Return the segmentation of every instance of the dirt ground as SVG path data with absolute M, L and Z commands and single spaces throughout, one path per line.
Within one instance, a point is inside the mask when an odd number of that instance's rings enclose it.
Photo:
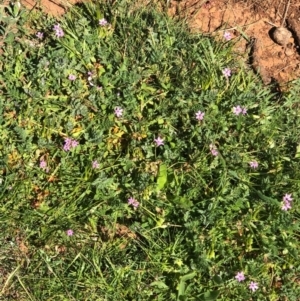
M 225 32 L 230 33 L 231 39 L 236 41 L 235 51 L 242 55 L 245 59 L 261 77 L 264 83 L 268 84 L 274 81 L 283 85 L 300 76 L 300 0 L 294 0 L 194 0 L 165 0 L 169 5 L 169 13 L 172 15 L 177 14 L 186 17 L 191 28 L 195 32 L 201 32 L 217 36 L 222 39 Z M 47 13 L 57 16 L 63 14 L 69 6 L 80 1 L 76 0 L 21 0 L 22 4 L 30 8 L 41 8 Z M 276 43 L 272 39 L 275 27 L 281 26 L 290 29 L 291 36 L 288 40 L 287 44 L 283 46 Z M 285 21 L 284 17 L 286 9 L 287 9 Z

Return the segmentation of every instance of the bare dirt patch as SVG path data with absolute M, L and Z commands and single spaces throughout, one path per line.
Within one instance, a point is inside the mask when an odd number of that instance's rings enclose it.
M 44 12 L 51 15 L 55 16 L 59 16 L 65 13 L 68 8 L 77 3 L 82 2 L 79 0 L 39 0 L 41 1 L 33 0 L 21 0 L 21 4 L 28 8 L 29 9 L 39 9 L 39 8 Z
M 170 11 L 172 13 L 179 12 L 186 17 L 189 24 L 194 32 L 202 32 L 223 38 L 224 32 L 230 32 L 232 39 L 237 41 L 235 49 L 239 54 L 244 54 L 246 59 L 251 63 L 254 70 L 260 74 L 265 84 L 275 81 L 281 84 L 286 83 L 300 76 L 300 21 L 300 0 L 294 0 L 212 0 L 208 1 L 198 0 L 189 0 L 180 2 L 172 1 Z M 288 39 L 286 45 L 278 45 L 272 38 L 275 28 L 282 25 L 291 31 L 291 38 Z M 287 3 L 289 5 L 285 20 L 283 21 Z

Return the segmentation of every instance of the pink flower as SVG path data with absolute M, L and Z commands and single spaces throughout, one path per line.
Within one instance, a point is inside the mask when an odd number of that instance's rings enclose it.
M 254 160 L 255 161 L 250 161 L 249 163 L 250 167 L 256 169 L 258 166 L 258 162 Z
M 238 115 L 242 113 L 242 109 L 239 105 L 235 107 L 233 107 L 233 113 L 236 115 Z
M 63 149 L 66 151 L 68 151 L 73 148 L 75 148 L 78 144 L 78 142 L 77 141 L 70 138 L 65 138 L 64 143 Z
M 132 205 L 135 209 L 139 206 L 139 202 L 135 199 L 132 197 L 131 196 L 128 200 L 128 205 Z
M 99 162 L 98 164 L 97 160 L 96 160 L 92 162 L 92 168 L 96 169 L 100 167 Z
M 210 147 L 211 154 L 214 156 L 218 156 L 218 151 L 215 145 L 211 144 L 210 144 L 209 148 Z
M 103 27 L 104 26 L 108 25 L 108 23 L 106 19 L 104 18 L 103 18 L 99 20 L 99 25 Z
M 197 112 L 196 113 L 196 119 L 200 121 L 203 120 L 205 113 L 200 111 L 199 111 Z
M 68 77 L 68 79 L 72 81 L 76 80 L 76 76 L 72 74 L 71 73 Z
M 68 236 L 72 236 L 74 233 L 72 229 L 68 229 L 66 232 L 66 233 Z
M 223 36 L 227 41 L 231 39 L 231 34 L 230 33 L 225 31 Z
M 246 280 L 245 279 L 244 273 L 242 272 L 238 272 L 235 277 L 235 279 L 239 282 Z
M 258 283 L 252 281 L 249 285 L 249 289 L 253 291 L 251 292 L 255 292 L 258 288 Z
M 47 165 L 46 161 L 42 160 L 40 162 L 40 168 L 45 169 L 46 169 Z
M 164 145 L 164 141 L 163 143 L 164 139 L 162 139 L 162 138 L 158 136 L 158 138 L 154 139 L 154 141 L 156 144 L 156 146 Z
M 290 195 L 292 194 L 285 194 L 283 197 L 282 207 L 280 208 L 284 211 L 287 211 L 292 208 L 291 203 L 293 200 L 292 196 Z
M 293 199 L 291 195 L 292 194 L 285 194 L 283 198 L 283 201 L 289 201 L 287 202 L 293 201 Z
M 39 39 L 43 39 L 44 34 L 41 32 L 37 32 L 36 35 L 37 38 Z
M 247 113 L 247 108 L 243 107 L 242 107 L 239 105 L 235 107 L 233 107 L 233 113 L 236 115 L 241 115 L 239 114 L 246 115 Z
M 281 209 L 284 211 L 287 211 L 292 208 L 290 203 L 288 202 L 283 202 Z
M 64 32 L 60 26 L 61 25 L 58 24 L 54 25 L 53 30 L 55 31 L 55 35 L 59 38 L 64 36 Z
M 123 113 L 123 109 L 119 108 L 121 107 L 116 107 L 114 111 L 114 112 L 117 117 L 121 117 Z
M 225 77 L 228 78 L 231 76 L 231 70 L 229 68 L 225 68 L 222 72 Z

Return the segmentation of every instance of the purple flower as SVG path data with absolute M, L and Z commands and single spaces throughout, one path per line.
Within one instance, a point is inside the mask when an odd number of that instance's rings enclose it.
M 121 117 L 123 113 L 123 109 L 119 108 L 121 107 L 116 107 L 114 111 L 114 112 L 117 117 Z
M 256 169 L 258 166 L 258 162 L 254 160 L 255 161 L 250 161 L 249 163 L 250 167 Z
M 227 41 L 231 39 L 231 34 L 230 33 L 225 31 L 223 36 Z
M 66 151 L 69 151 L 71 148 L 75 148 L 78 144 L 78 142 L 77 141 L 70 138 L 65 138 L 64 143 L 63 149 Z
M 45 35 L 41 32 L 37 32 L 36 35 L 37 38 L 39 39 L 43 39 L 43 35 Z
M 46 161 L 42 160 L 40 162 L 40 168 L 45 169 L 47 168 L 47 164 Z
M 64 32 L 60 26 L 61 25 L 58 24 L 54 25 L 53 30 L 55 31 L 55 35 L 59 38 L 64 36 Z
M 196 113 L 196 119 L 200 121 L 203 120 L 205 113 L 200 111 L 199 111 L 197 112 Z
M 210 144 L 209 148 L 210 147 L 211 154 L 214 156 L 218 156 L 218 151 L 215 145 L 211 144 Z
M 281 209 L 284 211 L 287 211 L 292 208 L 290 202 L 283 202 Z
M 244 107 L 242 107 L 239 105 L 235 107 L 233 107 L 233 113 L 236 115 L 244 114 L 243 115 L 247 114 L 247 109 Z
M 74 81 L 76 78 L 76 76 L 72 74 L 71 73 L 68 77 L 69 80 Z
M 92 162 L 92 168 L 96 169 L 100 167 L 99 162 L 98 164 L 97 160 L 96 160 Z
M 293 201 L 292 195 L 290 194 L 285 194 L 283 198 L 283 201 L 287 201 L 288 202 Z
M 236 115 L 238 115 L 242 113 L 242 107 L 241 109 L 240 105 L 239 105 L 235 107 L 233 107 L 233 113 Z
M 229 68 L 225 68 L 222 72 L 225 77 L 228 78 L 231 76 L 231 70 Z
M 68 236 L 72 236 L 74 233 L 72 229 L 68 229 L 66 232 L 66 233 Z
M 285 194 L 283 197 L 282 207 L 280 208 L 284 211 L 287 211 L 292 208 L 291 203 L 293 200 L 292 196 L 290 195 L 292 194 Z
M 258 283 L 252 281 L 249 285 L 249 289 L 253 291 L 251 292 L 255 292 L 258 288 Z
M 102 26 L 106 26 L 108 23 L 106 19 L 104 18 L 103 18 L 99 20 L 99 25 Z
M 135 209 L 139 206 L 139 202 L 135 199 L 132 197 L 131 196 L 128 200 L 128 205 L 132 205 Z
M 242 272 L 238 272 L 235 277 L 235 279 L 239 282 L 246 280 L 245 279 L 244 273 Z
M 154 141 L 156 144 L 156 146 L 159 146 L 164 145 L 164 141 L 163 143 L 164 139 L 162 139 L 162 138 L 158 136 L 158 138 L 154 139 Z

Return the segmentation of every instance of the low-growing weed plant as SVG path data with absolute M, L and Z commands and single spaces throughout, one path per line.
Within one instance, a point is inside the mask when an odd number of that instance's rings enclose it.
M 152 4 L 143 6 L 134 1 L 97 1 L 81 4 L 59 19 L 27 11 L 13 4 L 3 9 L 7 19 L 1 19 L 0 127 L 1 131 L 0 168 L 1 285 L 0 300 L 102 300 L 116 301 L 123 300 L 225 300 L 299 300 L 299 203 L 300 155 L 299 82 L 293 83 L 290 91 L 280 95 L 263 86 L 250 70 L 237 60 L 232 50 L 233 42 L 228 32 L 221 41 L 190 32 L 185 22 L 172 19 Z

